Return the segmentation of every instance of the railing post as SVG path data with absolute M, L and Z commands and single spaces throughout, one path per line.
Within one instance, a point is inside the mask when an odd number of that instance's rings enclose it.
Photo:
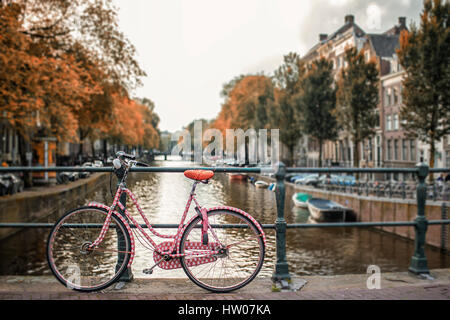
M 120 278 L 119 281 L 126 282 L 131 282 L 133 279 L 133 275 L 132 271 L 130 266 L 130 268 L 127 268 Z M 126 249 L 124 245 L 125 240 L 123 237 L 122 233 L 118 232 L 117 235 L 118 247 L 118 251 L 125 251 Z M 126 208 L 127 193 L 123 192 L 122 193 L 119 200 L 122 205 Z M 122 263 L 124 258 L 124 254 L 122 253 L 118 253 L 118 261 L 116 267 L 116 268 L 120 268 L 120 266 Z M 118 212 L 126 219 L 125 212 L 120 209 L 120 207 L 116 207 L 118 208 Z M 124 187 L 126 187 L 125 183 L 124 182 Z
M 289 271 L 288 264 L 286 258 L 286 234 L 287 224 L 284 216 L 285 196 L 285 185 L 284 181 L 286 174 L 286 168 L 284 163 L 280 162 L 276 165 L 277 171 L 275 175 L 277 181 L 276 194 L 277 214 L 277 218 L 275 222 L 276 236 L 276 247 L 277 259 L 274 272 L 272 278 L 273 281 L 290 281 L 291 277 Z
M 426 232 L 428 227 L 428 222 L 425 215 L 425 209 L 427 193 L 427 186 L 425 180 L 428 174 L 429 170 L 428 166 L 424 162 L 417 165 L 418 171 L 417 200 L 418 211 L 417 212 L 417 216 L 415 219 L 415 249 L 414 254 L 411 260 L 409 271 L 410 271 L 416 274 L 428 274 L 429 270 L 427 264 L 427 259 L 425 255 Z

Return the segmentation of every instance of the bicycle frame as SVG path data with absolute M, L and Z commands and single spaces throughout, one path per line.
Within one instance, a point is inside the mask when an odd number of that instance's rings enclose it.
M 152 227 L 138 203 L 133 193 L 121 182 L 118 187 L 111 208 L 95 202 L 90 203 L 89 206 L 94 206 L 109 210 L 108 212 L 100 234 L 90 247 L 93 251 L 103 240 L 105 235 L 109 228 L 111 220 L 111 215 L 114 214 L 121 219 L 124 223 L 130 235 L 131 241 L 131 257 L 128 266 L 131 265 L 135 254 L 134 237 L 128 222 L 121 214 L 114 210 L 116 206 L 120 208 L 124 214 L 139 231 L 150 243 L 158 254 L 174 258 L 179 258 L 187 255 L 180 253 L 179 249 L 182 235 L 185 229 L 197 216 L 192 217 L 187 224 L 184 224 L 192 202 L 194 201 L 197 214 L 201 217 L 204 230 L 210 229 L 215 241 L 220 244 L 219 239 L 209 224 L 207 217 L 206 211 L 200 206 L 195 197 L 195 190 L 199 181 L 195 181 L 188 199 L 187 203 L 177 230 L 176 234 L 172 235 L 164 235 L 159 233 Z M 158 251 L 158 246 L 150 236 L 132 216 L 119 200 L 124 191 L 129 196 L 140 215 L 143 219 L 148 229 L 156 236 L 160 238 L 174 239 L 170 248 L 165 252 Z M 220 253 L 218 250 L 196 250 L 198 251 L 189 253 L 189 255 L 194 257 L 209 256 Z

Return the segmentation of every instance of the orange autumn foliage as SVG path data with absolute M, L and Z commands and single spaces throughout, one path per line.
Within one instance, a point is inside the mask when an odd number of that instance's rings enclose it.
M 220 130 L 225 135 L 226 129 L 235 129 L 240 128 L 246 130 L 250 128 L 260 129 L 268 127 L 268 112 L 270 108 L 274 103 L 274 89 L 271 79 L 263 75 L 250 75 L 244 77 L 238 82 L 235 85 L 229 93 L 217 117 L 211 126 Z
M 20 31 L 22 26 L 18 17 L 21 11 L 21 6 L 13 4 L 0 9 L 0 71 L 0 109 L 4 118 L 25 137 L 25 132 L 38 132 L 61 139 L 72 140 L 76 135 L 78 125 L 76 114 L 80 113 L 92 94 L 101 92 L 99 88 L 92 80 L 87 71 L 74 56 L 66 53 L 60 53 L 60 57 L 54 57 L 45 45 L 32 39 Z
M 115 27 L 115 13 L 110 7 L 110 1 L 91 0 L 79 0 L 79 7 L 73 2 L 67 2 L 63 0 L 52 0 L 51 6 L 47 0 L 13 0 L 0 2 L 0 121 L 6 121 L 25 138 L 36 136 L 52 136 L 61 141 L 82 143 L 86 137 L 92 141 L 99 138 L 106 139 L 112 137 L 119 143 L 152 147 L 158 146 L 159 134 L 154 121 L 157 116 L 152 110 L 129 99 L 127 90 L 145 74 L 134 59 L 134 48 Z M 75 18 L 80 15 L 85 19 L 78 24 Z
M 112 124 L 112 128 L 110 132 L 111 136 L 121 142 L 128 145 L 141 145 L 147 148 L 156 148 L 159 144 L 159 135 L 156 129 L 151 123 L 152 114 L 148 107 L 126 97 L 114 94 L 114 102 L 113 115 L 114 119 Z

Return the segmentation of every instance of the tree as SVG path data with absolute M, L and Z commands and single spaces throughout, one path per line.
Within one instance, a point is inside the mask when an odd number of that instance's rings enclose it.
M 220 129 L 224 135 L 226 129 L 240 129 L 247 130 L 251 128 L 256 129 L 268 128 L 268 113 L 274 102 L 273 87 L 271 79 L 263 75 L 249 75 L 236 78 L 225 86 L 222 95 L 226 98 L 221 110 L 212 127 Z M 231 89 L 230 83 L 235 86 Z
M 329 140 L 333 140 L 337 138 L 338 128 L 337 120 L 333 112 L 336 106 L 336 90 L 333 85 L 334 81 L 332 72 L 333 68 L 332 64 L 323 57 L 320 60 L 313 62 L 302 84 L 303 93 L 300 98 L 301 108 L 303 115 L 302 122 L 305 133 L 310 135 L 318 141 L 319 145 L 319 167 L 322 167 L 322 149 L 324 141 Z
M 159 121 L 159 117 L 154 111 L 154 103 L 150 100 L 146 98 L 141 99 L 135 99 L 138 111 L 142 117 L 143 135 L 141 144 L 144 148 L 148 149 L 159 148 L 160 142 L 160 132 L 158 127 Z
M 405 30 L 400 35 L 400 48 L 397 52 L 401 64 L 405 70 L 406 75 L 403 81 L 403 106 L 400 114 L 402 125 L 411 136 L 415 136 L 430 146 L 429 166 L 434 168 L 435 156 L 435 143 L 450 133 L 450 61 L 449 57 L 450 47 L 450 29 L 449 25 L 450 5 L 449 1 L 425 0 L 421 19 L 421 24 L 419 29 L 412 25 L 409 32 Z
M 374 59 L 366 63 L 362 50 L 359 54 L 355 47 L 345 50 L 345 60 L 349 66 L 343 69 L 338 80 L 337 101 L 336 116 L 339 122 L 349 135 L 353 143 L 353 167 L 359 167 L 360 155 L 360 142 L 374 135 L 377 118 L 378 116 L 376 112 L 379 99 L 379 93 L 378 89 L 379 79 L 377 66 Z
M 22 33 L 28 36 L 35 41 L 40 41 L 53 49 L 52 54 L 57 58 L 61 52 L 71 54 L 77 51 L 80 46 L 89 50 L 95 61 L 101 65 L 110 80 L 128 90 L 141 84 L 140 80 L 145 74 L 135 59 L 135 48 L 118 28 L 116 9 L 111 0 L 74 0 L 70 1 L 64 0 L 11 0 L 3 2 L 21 5 L 20 19 L 23 23 Z
M 274 88 L 271 79 L 263 74 L 249 75 L 236 77 L 232 80 L 224 85 L 221 95 L 226 99 L 218 116 L 211 125 L 212 128 L 218 129 L 222 132 L 222 136 L 226 139 L 226 129 L 242 129 L 245 133 L 250 129 L 258 130 L 261 129 L 268 129 L 270 125 L 269 118 L 269 114 L 274 105 Z M 245 163 L 249 161 L 250 151 L 249 153 L 250 141 L 245 140 Z M 234 152 L 238 148 L 237 144 L 234 144 Z M 229 141 L 223 141 L 223 146 L 224 144 Z
M 290 164 L 295 166 L 295 157 L 294 150 L 299 140 L 303 135 L 301 126 L 302 122 L 302 118 L 300 101 L 301 93 L 301 84 L 305 75 L 305 66 L 297 53 L 290 53 L 284 56 L 284 62 L 274 73 L 273 81 L 275 86 L 275 98 L 276 104 L 271 110 L 270 114 L 271 124 L 272 128 L 280 128 L 280 141 L 288 148 L 291 157 Z
M 130 146 L 142 146 L 146 148 L 157 148 L 159 145 L 159 134 L 158 129 L 153 126 L 159 122 L 159 118 L 148 104 L 153 102 L 148 99 L 137 99 L 133 100 L 127 97 L 115 93 L 112 95 L 114 103 L 113 114 L 113 120 L 111 128 L 107 135 L 116 143 L 124 144 Z M 145 100 L 145 104 L 141 103 Z M 158 118 L 157 122 L 154 118 Z
M 118 29 L 116 9 L 112 6 L 112 0 L 0 0 L 0 116 L 5 119 L 26 139 L 37 135 L 52 136 L 64 141 L 80 143 L 80 151 L 84 139 L 88 138 L 92 140 L 109 134 L 116 115 L 114 108 L 117 97 L 128 97 L 128 91 L 141 84 L 140 78 L 146 75 L 135 59 L 135 49 Z M 21 156 L 25 159 L 25 154 L 21 150 Z

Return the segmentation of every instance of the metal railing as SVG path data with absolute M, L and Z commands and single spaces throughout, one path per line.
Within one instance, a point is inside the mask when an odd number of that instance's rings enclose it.
M 445 225 L 450 224 L 444 203 L 441 220 L 427 221 L 425 210 L 427 195 L 427 186 L 425 181 L 429 173 L 450 173 L 450 168 L 429 168 L 425 163 L 420 163 L 414 168 L 288 168 L 282 163 L 278 163 L 275 167 L 274 172 L 277 185 L 275 191 L 276 197 L 277 217 L 273 224 L 263 224 L 262 227 L 266 229 L 274 229 L 276 233 L 276 260 L 272 281 L 284 281 L 292 279 L 286 257 L 286 229 L 303 228 L 330 228 L 353 227 L 365 228 L 370 227 L 387 227 L 406 226 L 415 228 L 414 251 L 409 268 L 412 273 L 419 274 L 428 274 L 429 270 L 424 248 L 426 243 L 426 233 L 429 225 L 441 225 L 445 230 Z M 287 224 L 285 217 L 285 178 L 288 173 L 391 173 L 403 173 L 416 174 L 418 181 L 416 191 L 417 209 L 417 217 L 412 221 L 353 222 L 309 224 L 305 223 Z M 153 172 L 160 173 L 164 172 L 181 173 L 187 170 L 198 169 L 211 170 L 217 173 L 252 173 L 256 174 L 267 173 L 267 168 L 205 167 L 144 167 L 131 168 L 130 172 L 139 172 L 148 173 Z M 5 167 L 0 167 L 0 173 L 5 172 L 113 172 L 113 167 Z M 0 223 L 0 228 L 49 228 L 54 225 L 50 223 Z M 177 224 L 155 224 L 153 228 L 177 228 Z M 132 280 L 131 269 L 121 280 Z M 126 195 L 121 200 L 122 204 L 126 205 Z M 224 225 L 225 229 L 237 226 L 231 225 Z M 144 229 L 147 225 L 141 225 Z

